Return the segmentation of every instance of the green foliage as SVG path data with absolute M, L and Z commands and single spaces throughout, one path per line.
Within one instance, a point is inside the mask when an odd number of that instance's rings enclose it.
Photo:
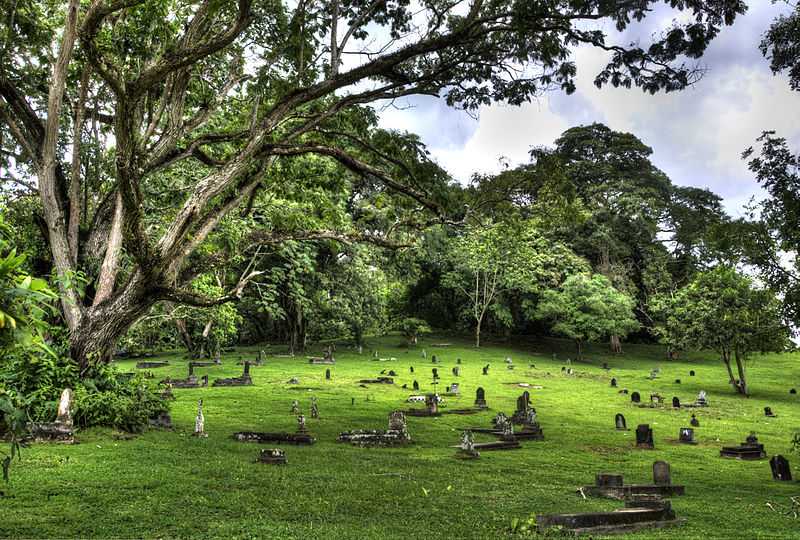
M 430 327 L 426 321 L 416 318 L 408 317 L 400 320 L 395 323 L 395 328 L 406 338 L 409 345 L 415 345 L 418 341 L 419 337 L 432 331 Z
M 615 289 L 606 276 L 598 275 L 577 274 L 568 277 L 559 290 L 548 290 L 543 293 L 540 302 L 532 315 L 537 318 L 552 321 L 552 331 L 573 339 L 578 346 L 578 354 L 581 355 L 583 343 L 613 336 L 623 337 L 638 328 L 639 324 L 633 316 L 634 300 L 627 295 Z

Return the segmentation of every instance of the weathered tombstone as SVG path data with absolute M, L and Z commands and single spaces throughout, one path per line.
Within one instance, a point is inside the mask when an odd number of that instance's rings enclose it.
M 270 449 L 265 449 L 261 450 L 258 459 L 257 457 L 257 462 L 261 463 L 270 464 L 286 464 L 287 462 L 285 454 L 283 450 L 276 448 L 272 448 Z
M 695 376 L 695 372 L 694 370 L 690 370 L 689 374 L 692 378 L 693 377 Z
M 298 433 L 306 433 L 307 429 L 304 415 L 300 414 L 297 418 L 298 427 L 297 430 Z
M 414 367 L 412 366 L 410 366 L 410 373 L 412 373 L 413 375 L 414 371 Z
M 610 386 L 616 388 L 617 386 L 617 380 L 616 378 L 612 378 L 610 382 Z
M 188 377 L 190 378 L 194 377 L 194 369 L 195 365 L 194 362 L 189 362 L 188 367 Z
M 566 366 L 562 366 L 561 369 L 562 374 L 564 372 L 566 372 L 566 368 L 567 370 Z
M 317 419 L 319 418 L 319 412 L 318 408 L 317 399 L 316 397 L 312 397 L 311 400 L 310 413 L 312 418 Z
M 460 368 L 457 366 L 456 366 L 452 368 L 452 374 L 457 377 L 460 375 Z
M 789 392 L 792 396 L 793 395 L 797 394 L 797 390 L 795 388 L 791 388 Z
M 788 461 L 783 455 L 775 455 L 770 460 L 770 464 L 774 481 L 775 480 L 782 481 L 792 481 L 792 476 L 790 466 Z
M 634 403 L 640 403 L 641 399 L 639 392 L 635 391 L 631 393 L 631 401 Z
M 636 430 L 636 446 L 639 448 L 654 449 L 653 432 L 649 425 L 645 424 L 640 424 Z
M 432 355 L 432 363 L 438 363 L 438 360 L 436 355 L 434 355 L 436 354 Z
M 671 476 L 670 467 L 668 463 L 664 461 L 656 461 L 653 465 L 653 477 L 655 485 L 671 485 Z
M 293 400 L 291 410 L 291 414 L 296 415 L 300 413 L 298 400 Z
M 505 363 L 508 364 L 513 364 L 513 359 L 512 361 L 511 357 L 506 357 L 505 359 Z
M 691 428 L 686 428 L 684 427 L 679 429 L 679 442 L 686 444 L 696 444 L 694 437 L 694 430 Z
M 438 373 L 438 369 L 436 368 L 432 368 L 432 375 L 434 380 L 438 380 L 440 378 Z
M 326 380 L 331 380 L 331 371 L 328 367 L 328 369 L 326 369 L 325 376 Z
M 389 370 L 388 375 L 388 376 L 392 377 L 396 377 L 397 375 L 395 371 L 393 370 Z
M 208 374 L 201 376 L 201 386 L 203 387 L 207 387 L 209 383 L 209 378 Z
M 705 391 L 701 390 L 698 395 L 696 399 L 695 405 L 700 407 L 704 407 L 708 405 L 707 395 Z
M 692 414 L 691 416 L 690 425 L 692 425 L 694 427 L 699 427 L 700 425 L 699 420 L 697 419 L 695 414 Z
M 461 365 L 462 361 L 461 358 L 457 358 L 457 364 L 460 365 Z
M 462 459 L 475 459 L 480 456 L 479 452 L 475 450 L 474 443 L 474 438 L 472 433 L 470 430 L 466 430 L 462 433 L 460 445 L 455 457 Z
M 657 405 L 663 403 L 663 398 L 660 394 L 656 393 L 650 395 L 650 402 Z
M 204 428 L 203 402 L 201 398 L 198 402 L 198 411 L 196 416 L 195 429 L 193 436 L 198 437 L 208 437 L 207 433 L 205 433 Z
M 414 380 L 413 383 L 413 389 L 414 391 L 418 391 L 419 389 L 419 384 L 417 380 Z
M 484 375 L 488 375 L 489 367 L 488 363 L 487 365 L 482 368 L 482 374 Z
M 427 358 L 427 354 L 425 349 L 424 348 L 421 352 L 421 356 L 424 360 L 425 359 Z
M 487 408 L 487 405 L 485 397 L 485 392 L 483 388 L 479 387 L 476 391 L 476 397 L 474 406 L 478 408 Z
M 627 431 L 626 421 L 624 415 L 620 414 L 622 413 L 617 413 L 615 416 L 615 426 L 617 430 L 620 430 Z
M 657 369 L 652 369 L 648 378 L 652 380 L 658 378 L 659 374 L 659 370 Z
M 676 396 L 672 398 L 672 407 L 675 408 L 680 408 L 681 406 L 679 398 Z
M 448 389 L 448 393 L 453 394 L 459 394 L 459 384 L 457 383 L 451 383 L 451 384 Z
M 574 372 L 572 368 L 567 368 L 566 373 L 568 375 L 572 375 Z
M 296 377 L 291 377 L 287 382 L 287 384 L 299 384 L 299 379 Z
M 425 397 L 425 403 L 429 414 L 433 415 L 438 413 L 438 396 L 435 394 L 427 394 Z
M 771 407 L 766 406 L 768 407 L 764 407 L 764 412 L 765 416 L 770 417 L 774 417 L 776 416 L 773 412 L 771 408 Z

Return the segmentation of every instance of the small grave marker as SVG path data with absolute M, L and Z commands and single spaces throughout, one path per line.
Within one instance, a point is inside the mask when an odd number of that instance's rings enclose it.
M 788 461 L 783 455 L 775 455 L 770 460 L 770 464 L 774 481 L 775 480 L 782 481 L 792 481 L 792 476 L 790 466 Z
M 635 391 L 631 393 L 631 401 L 634 403 L 639 403 L 641 402 L 641 398 L 639 392 Z

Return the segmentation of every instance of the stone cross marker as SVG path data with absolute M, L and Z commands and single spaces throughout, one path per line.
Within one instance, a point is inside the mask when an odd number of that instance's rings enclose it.
M 653 472 L 654 484 L 659 485 L 671 485 L 671 476 L 670 467 L 668 463 L 664 461 L 656 461 L 653 465 Z
M 627 430 L 626 422 L 625 417 L 621 413 L 617 413 L 615 417 L 615 426 L 617 430 Z
M 790 466 L 788 461 L 783 455 L 777 455 L 770 458 L 770 463 L 773 479 L 780 481 L 792 481 L 792 476 Z
M 482 408 L 486 408 L 487 406 L 485 396 L 485 392 L 483 388 L 479 387 L 476 391 L 475 407 Z
M 640 403 L 641 399 L 639 392 L 635 391 L 631 393 L 631 401 L 634 403 Z
M 436 368 L 432 368 L 432 375 L 434 380 L 439 379 L 438 369 Z

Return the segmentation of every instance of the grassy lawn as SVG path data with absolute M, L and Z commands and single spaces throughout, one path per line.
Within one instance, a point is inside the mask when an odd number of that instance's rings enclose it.
M 362 356 L 340 347 L 330 382 L 323 377 L 327 366 L 307 364 L 305 358 L 269 358 L 267 365 L 251 368 L 254 387 L 176 390 L 172 413 L 175 431 L 151 431 L 131 438 L 106 430 L 81 431 L 75 446 L 33 445 L 13 467 L 11 484 L 0 486 L 0 537 L 130 537 L 399 538 L 509 538 L 511 521 L 537 514 L 621 508 L 621 503 L 598 499 L 583 500 L 576 488 L 593 482 L 596 471 L 622 472 L 627 483 L 651 483 L 653 460 L 664 459 L 672 465 L 673 483 L 686 484 L 686 496 L 673 499 L 673 508 L 688 522 L 683 528 L 647 531 L 630 538 L 798 538 L 800 520 L 774 511 L 789 507 L 791 496 L 800 495 L 798 484 L 773 482 L 768 461 L 744 462 L 719 458 L 720 446 L 740 443 L 752 429 L 771 455 L 785 454 L 800 478 L 800 456 L 788 455 L 791 433 L 800 426 L 800 396 L 788 394 L 791 387 L 800 387 L 798 354 L 754 357 L 750 370 L 752 398 L 735 397 L 719 360 L 696 355 L 666 362 L 660 349 L 628 345 L 624 356 L 612 357 L 591 347 L 585 363 L 573 363 L 574 377 L 561 374 L 562 360 L 574 354 L 568 344 L 554 341 L 473 349 L 468 343 L 444 337 L 431 338 L 410 351 L 398 346 L 399 337 L 373 340 Z M 446 399 L 448 408 L 471 407 L 477 386 L 485 387 L 489 410 L 473 416 L 445 415 L 439 418 L 408 418 L 413 445 L 400 449 L 362 449 L 334 442 L 339 432 L 359 428 L 385 429 L 390 410 L 421 406 L 404 404 L 415 377 L 424 391 L 431 391 L 431 354 L 436 354 L 443 385 L 459 381 L 463 397 Z M 464 462 L 453 458 L 461 426 L 486 426 L 497 411 L 513 413 L 516 397 L 523 392 L 516 381 L 544 386 L 529 390 L 545 435 L 544 442 L 524 442 L 521 451 L 484 452 L 479 460 Z M 232 441 L 235 430 L 295 431 L 296 419 L 289 411 L 295 398 L 308 418 L 310 396 L 318 396 L 321 419 L 306 421 L 319 442 L 309 447 L 284 446 L 290 464 L 284 467 L 254 464 L 260 445 Z M 195 369 L 197 376 L 228 377 L 240 374 L 239 357 L 254 358 L 256 348 L 242 348 L 223 356 L 223 366 Z M 645 403 L 650 393 L 659 392 L 668 400 L 666 408 L 637 408 L 608 384 L 613 375 L 621 388 L 639 391 Z M 635 426 L 647 422 L 654 428 L 656 450 L 635 450 Z M 697 446 L 677 445 L 678 429 L 688 424 L 693 410 L 702 424 L 696 431 Z M 673 410 L 669 405 L 672 395 L 691 403 L 700 390 L 708 391 L 710 408 Z M 173 365 L 152 371 L 159 377 L 186 377 L 186 364 L 180 355 L 165 355 Z M 191 438 L 198 398 L 204 399 L 207 439 Z M 396 371 L 395 385 L 358 386 L 357 379 L 378 376 L 383 369 Z M 631 432 L 616 432 L 613 415 L 623 412 Z M 298 390 L 285 383 L 294 375 L 310 390 Z M 370 347 L 396 361 L 373 361 Z M 458 356 L 463 360 L 458 380 L 450 374 Z M 646 378 L 654 367 L 661 367 L 661 378 L 651 381 Z M 765 418 L 762 407 L 771 406 L 778 418 Z M 511 355 L 516 369 L 508 371 L 502 359 Z M 124 372 L 133 369 L 134 360 L 118 363 Z M 481 366 L 491 362 L 490 375 L 482 377 Z M 434 348 L 432 343 L 451 341 L 450 347 Z M 607 373 L 599 367 L 604 360 L 613 368 Z

